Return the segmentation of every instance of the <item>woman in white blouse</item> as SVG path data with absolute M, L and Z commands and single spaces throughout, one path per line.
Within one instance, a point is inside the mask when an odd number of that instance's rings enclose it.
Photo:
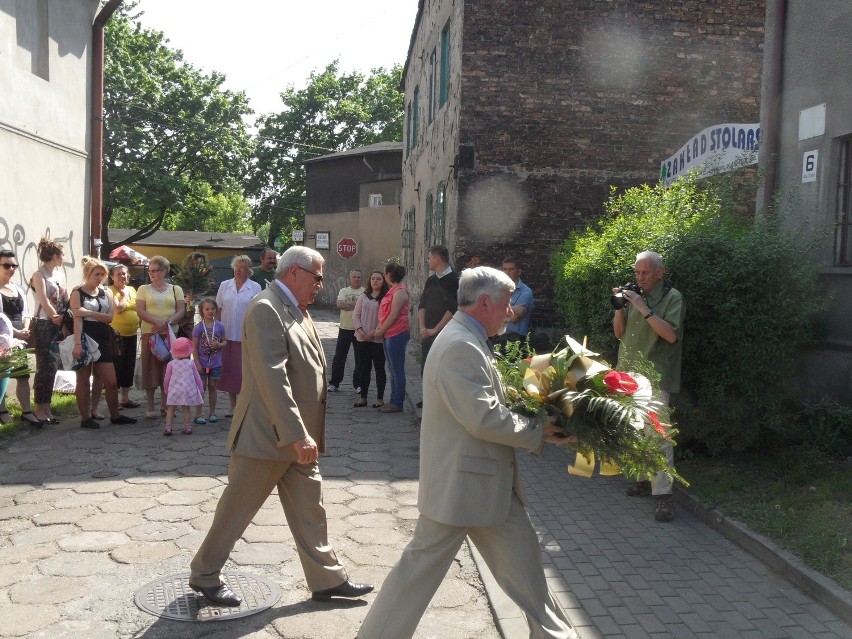
M 254 296 L 261 292 L 260 285 L 250 279 L 252 272 L 252 259 L 245 255 L 234 257 L 231 264 L 234 275 L 233 279 L 223 281 L 219 287 L 216 297 L 218 307 L 217 318 L 224 326 L 228 344 L 222 349 L 222 376 L 218 384 L 218 390 L 229 393 L 230 409 L 225 417 L 232 417 L 242 380 L 241 340 L 243 320 L 249 303 Z

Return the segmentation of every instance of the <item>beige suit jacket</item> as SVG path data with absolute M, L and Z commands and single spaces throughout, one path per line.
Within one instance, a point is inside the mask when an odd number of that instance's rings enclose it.
M 525 504 L 521 480 L 515 461 L 515 447 L 523 448 L 539 454 L 544 444 L 543 420 L 531 419 L 514 414 L 505 407 L 503 388 L 494 364 L 490 347 L 470 316 L 459 310 L 436 338 L 426 361 L 423 379 L 423 408 L 418 506 L 423 516 L 448 525 L 471 527 L 498 525 L 508 516 L 513 490 Z
M 297 461 L 297 455 L 291 444 L 309 435 L 316 441 L 320 452 L 324 452 L 326 385 L 326 363 L 322 346 L 313 325 L 291 301 L 277 283 L 272 282 L 268 288 L 259 294 L 250 302 L 244 320 L 242 332 L 242 385 L 228 438 L 228 448 L 237 454 L 254 458 L 282 461 Z

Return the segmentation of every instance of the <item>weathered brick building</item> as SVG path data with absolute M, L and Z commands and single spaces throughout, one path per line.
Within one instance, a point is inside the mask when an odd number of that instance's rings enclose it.
M 506 255 L 519 256 L 525 264 L 523 279 L 539 293 L 537 323 L 553 321 L 548 262 L 551 252 L 573 229 L 583 228 L 599 214 L 612 186 L 621 188 L 658 180 L 661 160 L 676 151 L 693 134 L 714 123 L 759 121 L 765 0 L 684 0 L 679 2 L 619 0 L 420 0 L 404 74 L 406 117 L 403 168 L 403 257 L 411 271 L 409 282 L 416 297 L 426 277 L 425 252 L 434 242 L 448 244 L 454 263 L 462 268 L 473 256 L 495 265 Z

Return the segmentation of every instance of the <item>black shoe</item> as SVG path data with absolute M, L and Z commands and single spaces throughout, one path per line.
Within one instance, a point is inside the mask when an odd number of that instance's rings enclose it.
M 375 587 L 371 584 L 358 584 L 347 580 L 337 587 L 324 590 L 312 593 L 312 600 L 325 602 L 330 601 L 332 597 L 356 598 L 372 592 Z
M 630 486 L 625 492 L 626 495 L 631 496 L 647 496 L 651 495 L 652 489 L 650 480 L 643 480 L 645 481 L 640 481 Z
M 31 411 L 23 411 L 20 416 L 21 420 L 28 423 L 33 426 L 38 427 L 42 427 L 46 421 L 40 419 Z
M 85 420 L 81 421 L 80 428 L 89 429 L 100 429 L 100 424 L 96 421 L 90 418 Z
M 110 421 L 113 424 L 135 424 L 137 421 L 137 419 L 124 415 L 120 415 L 116 418 L 111 418 Z
M 227 585 L 223 584 L 219 586 L 209 587 L 202 587 L 189 584 L 189 587 L 194 591 L 203 595 L 208 602 L 219 606 L 232 607 L 239 607 L 242 601 L 241 598 L 234 593 Z
M 423 407 L 423 403 L 422 401 L 418 401 L 416 404 L 417 409 L 418 408 L 422 408 Z

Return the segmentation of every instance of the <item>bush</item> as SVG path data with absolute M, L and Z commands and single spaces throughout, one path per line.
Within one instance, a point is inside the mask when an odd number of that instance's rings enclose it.
M 632 279 L 632 268 L 637 252 L 654 249 L 665 258 L 667 277 L 683 295 L 686 308 L 681 396 L 678 400 L 682 444 L 698 443 L 714 453 L 729 447 L 739 451 L 783 440 L 792 428 L 786 386 L 801 350 L 809 343 L 812 317 L 823 308 L 815 271 L 804 258 L 811 249 L 808 241 L 767 219 L 751 223 L 744 220 L 723 181 L 699 183 L 695 177 L 679 180 L 669 187 L 644 185 L 610 197 L 598 227 L 570 237 L 552 258 L 558 304 L 570 334 L 589 337 L 591 347 L 614 359 L 618 346 L 612 332 L 611 288 Z

